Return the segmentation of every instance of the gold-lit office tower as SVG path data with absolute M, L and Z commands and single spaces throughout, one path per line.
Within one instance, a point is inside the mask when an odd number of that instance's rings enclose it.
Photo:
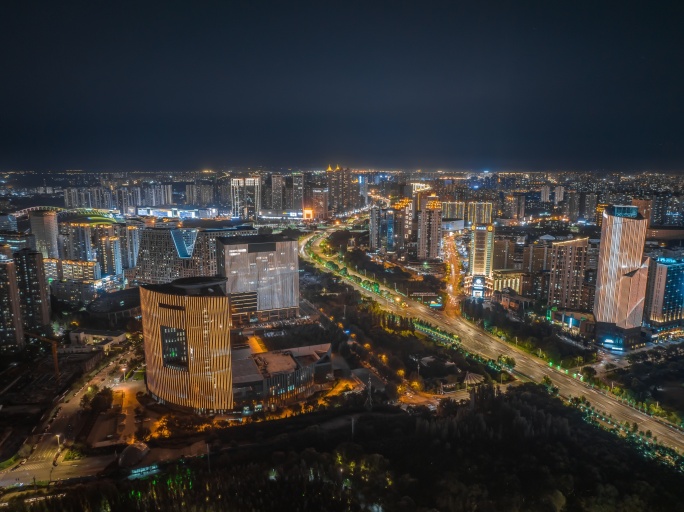
M 181 278 L 164 285 L 149 285 L 141 287 L 141 300 L 147 384 L 148 391 L 159 401 L 190 409 L 201 414 L 227 412 L 233 408 L 231 351 L 230 334 L 231 322 L 229 298 L 226 292 L 226 279 L 219 277 Z

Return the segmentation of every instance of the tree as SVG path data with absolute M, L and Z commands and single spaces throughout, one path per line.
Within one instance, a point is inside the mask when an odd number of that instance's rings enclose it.
M 94 411 L 98 412 L 106 410 L 111 407 L 113 400 L 113 393 L 110 387 L 105 387 L 99 392 L 93 398 L 91 402 L 91 407 Z
M 412 372 L 409 377 L 409 384 L 414 390 L 419 391 L 423 390 L 424 388 L 424 381 L 422 377 L 416 372 Z
M 134 437 L 136 441 L 143 442 L 148 441 L 151 434 L 151 433 L 150 429 L 141 425 L 136 431 L 134 434 Z
M 596 377 L 597 373 L 597 372 L 593 367 L 589 366 L 585 366 L 582 370 L 582 375 L 583 373 L 584 378 L 590 381 L 592 380 Z
M 385 393 L 389 401 L 393 401 L 397 400 L 399 396 L 398 389 L 397 385 L 395 383 L 389 382 L 385 385 Z
M 500 355 L 497 360 L 498 363 L 502 366 L 506 366 L 512 369 L 515 367 L 516 363 L 515 359 L 509 356 L 504 355 Z
M 445 398 L 440 400 L 438 406 L 437 411 L 440 416 L 451 416 L 455 415 L 459 407 L 457 402 L 451 398 Z

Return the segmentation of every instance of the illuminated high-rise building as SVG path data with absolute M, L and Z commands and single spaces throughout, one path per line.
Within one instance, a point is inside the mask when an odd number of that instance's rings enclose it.
M 101 236 L 96 239 L 97 243 L 97 260 L 100 264 L 104 276 L 114 276 L 121 275 L 123 272 L 121 257 L 121 242 L 118 236 Z
M 173 184 L 169 183 L 147 183 L 142 188 L 142 201 L 141 205 L 149 207 L 156 206 L 168 206 L 174 204 L 173 193 Z
M 261 177 L 236 178 L 231 178 L 231 185 L 232 217 L 248 220 L 256 220 L 261 209 Z
M 234 321 L 248 321 L 255 319 L 266 321 L 298 316 L 299 303 L 298 241 L 277 235 L 258 235 L 246 237 L 231 237 L 218 239 L 217 246 L 218 274 L 227 278 L 226 288 L 233 302 L 242 304 L 240 309 L 233 308 Z
M 636 206 L 621 206 L 615 205 L 607 207 L 603 213 L 601 237 L 599 252 L 594 312 L 597 323 L 597 341 L 610 348 L 621 351 L 643 344 L 640 335 L 643 315 L 648 273 L 648 260 L 644 261 L 643 252 L 648 221 L 640 215 Z
M 0 231 L 0 245 L 8 245 L 13 252 L 26 248 L 36 250 L 36 240 L 35 235 L 9 231 Z
M 410 247 L 415 245 L 413 229 L 413 222 L 414 218 L 413 211 L 413 201 L 408 198 L 404 198 L 392 205 L 394 212 L 394 244 L 395 251 L 402 253 L 408 251 Z
M 492 208 L 493 206 L 491 202 L 469 202 L 467 206 L 467 215 L 466 220 L 468 225 L 479 224 L 481 225 L 492 224 Z
M 465 281 L 466 288 L 473 297 L 480 298 L 488 296 L 491 292 L 492 288 L 493 259 L 494 253 L 494 226 L 491 224 L 475 224 L 471 226 L 471 236 L 469 254 L 469 268 L 468 275 Z
M 127 219 L 125 224 L 118 224 L 115 228 L 121 244 L 121 264 L 123 269 L 127 269 L 134 268 L 137 264 L 137 260 L 140 244 L 140 238 L 144 223 L 136 219 Z
M 261 178 L 257 176 L 258 177 L 251 177 L 245 178 L 244 214 L 246 219 L 256 220 L 261 209 Z
M 185 199 L 186 205 L 205 206 L 213 204 L 215 199 L 214 194 L 214 185 L 212 182 L 198 180 L 193 183 L 186 184 Z
M 653 226 L 665 226 L 669 224 L 668 219 L 668 213 L 673 197 L 671 192 L 656 193 L 652 198 L 651 220 L 650 224 Z
M 69 188 L 65 189 L 64 200 L 66 208 L 90 208 L 107 210 L 115 208 L 127 207 L 131 201 L 127 194 L 122 194 L 118 195 L 108 188 L 102 187 L 90 187 L 88 188 Z
M 123 272 L 121 241 L 117 235 L 126 225 L 120 226 L 109 217 L 89 216 L 79 216 L 60 225 L 61 257 L 66 260 L 98 261 L 104 276 L 119 275 Z
M 554 192 L 554 204 L 557 205 L 563 201 L 564 199 L 564 193 L 565 189 L 564 187 L 559 185 L 555 187 Z
M 604 216 L 603 215 L 603 214 L 605 210 L 609 205 L 604 203 L 600 203 L 596 205 L 595 212 L 595 222 L 600 228 L 602 225 Z
M 648 222 L 649 228 L 652 224 L 651 221 L 653 200 L 649 199 L 632 199 L 631 205 L 637 206 L 639 212 Z
M 162 403 L 180 406 L 202 414 L 229 413 L 233 406 L 231 345 L 230 341 L 231 317 L 230 301 L 226 292 L 226 281 L 224 277 L 180 279 L 168 284 L 142 286 L 140 291 L 146 368 L 146 385 L 150 394 Z
M 28 249 L 24 249 L 14 253 L 13 258 L 15 266 L 23 326 L 28 329 L 44 326 L 50 323 L 50 297 L 47 278 L 45 274 L 42 253 Z
M 60 234 L 61 248 L 60 255 L 62 259 L 73 260 L 91 261 L 96 259 L 95 249 L 93 243 L 92 224 L 89 222 L 83 222 L 76 221 L 72 222 L 65 222 L 60 225 Z
M 36 243 L 36 249 L 42 254 L 44 258 L 55 258 L 59 257 L 58 250 L 58 226 L 57 213 L 53 211 L 39 211 L 30 211 L 29 217 L 31 232 L 35 237 Z
M 292 205 L 292 209 L 299 211 L 303 210 L 304 204 L 304 173 L 293 173 L 292 176 L 293 200 Z
M 457 201 L 450 201 L 448 202 L 442 202 L 442 219 L 465 219 L 465 202 Z
M 64 189 L 64 204 L 66 208 L 75 208 L 79 207 L 79 192 L 78 188 L 72 187 L 68 187 Z
M 558 242 L 554 242 L 551 247 L 550 276 L 548 299 L 548 306 L 556 306 L 563 309 L 581 309 L 583 304 L 582 297 L 582 289 L 587 268 L 589 244 L 587 238 Z
M 16 217 L 14 215 L 5 213 L 0 213 L 0 231 L 14 232 L 18 232 L 18 226 Z
M 130 210 L 136 206 L 132 195 L 129 191 L 127 187 L 123 187 L 115 190 L 113 195 L 114 203 L 115 208 L 119 210 L 120 213 L 124 215 L 128 215 Z
M 320 220 L 324 220 L 328 218 L 328 214 L 329 192 L 328 188 L 322 187 L 314 187 L 312 190 L 312 214 L 314 219 Z
M 551 188 L 549 185 L 545 185 L 541 187 L 540 201 L 543 203 L 549 203 L 550 201 L 550 196 Z
M 371 208 L 370 213 L 369 225 L 370 245 L 371 250 L 375 251 L 380 250 L 391 252 L 395 251 L 395 210 L 391 208 L 387 209 L 376 207 Z
M 0 351 L 5 352 L 17 350 L 24 344 L 24 332 L 22 322 L 21 305 L 15 263 L 10 254 L 5 251 L 0 251 Z
M 358 189 L 354 195 L 352 174 L 350 169 L 345 169 L 338 166 L 335 169 L 329 168 L 326 174 L 327 178 L 327 187 L 329 191 L 329 208 L 335 215 L 339 215 L 351 210 L 356 207 L 356 196 L 358 196 Z
M 476 225 L 471 227 L 471 236 L 469 260 L 469 271 L 471 275 L 478 275 L 487 277 L 491 277 L 493 269 L 494 230 L 493 225 Z
M 681 336 L 684 329 L 684 260 L 660 257 L 650 260 L 648 281 L 643 325 L 654 340 L 676 334 Z
M 285 176 L 278 174 L 271 174 L 271 210 L 278 210 L 282 211 L 284 207 L 285 180 Z
M 47 282 L 66 280 L 77 281 L 91 281 L 100 280 L 102 276 L 100 265 L 97 261 L 76 261 L 57 259 L 45 259 L 43 262 Z
M 596 210 L 598 202 L 598 197 L 596 193 L 585 193 L 583 192 L 579 195 L 581 196 L 580 203 L 580 215 L 584 220 L 588 222 L 595 223 L 596 219 Z
M 374 205 L 369 212 L 369 243 L 371 251 L 378 251 L 381 247 L 381 233 L 382 213 L 382 209 Z
M 575 191 L 569 191 L 566 195 L 564 207 L 564 214 L 568 219 L 572 223 L 576 223 L 580 216 L 580 194 Z
M 417 242 L 418 246 L 417 255 L 420 260 L 433 260 L 439 258 L 442 235 L 441 227 L 442 216 L 442 205 L 440 201 L 431 199 L 419 213 L 418 223 Z
M 244 178 L 232 178 L 230 184 L 231 209 L 233 218 L 243 218 L 244 212 Z
M 153 284 L 168 283 L 176 279 L 187 277 L 214 276 L 218 274 L 216 240 L 221 237 L 239 236 L 246 236 L 258 233 L 256 229 L 238 226 L 237 228 L 216 229 L 176 228 L 159 227 L 142 229 L 137 264 L 137 280 L 142 283 Z
M 503 213 L 505 218 L 519 220 L 523 220 L 525 216 L 525 207 L 526 201 L 525 194 L 519 193 L 505 195 Z
M 514 269 L 515 250 L 516 246 L 515 242 L 509 238 L 503 238 L 497 239 L 495 237 L 493 253 L 493 270 Z

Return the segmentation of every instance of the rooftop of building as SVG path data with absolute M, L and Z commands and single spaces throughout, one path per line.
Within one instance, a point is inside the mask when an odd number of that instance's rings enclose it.
M 637 220 L 644 220 L 643 215 L 638 211 L 638 207 L 633 205 L 608 205 L 605 210 L 605 214 L 615 217 L 627 218 Z
M 196 228 L 204 230 L 219 230 L 242 231 L 252 231 L 257 232 L 257 230 L 252 224 L 246 224 L 242 221 L 237 222 L 233 220 L 224 218 L 214 219 L 190 219 L 186 218 L 182 220 L 182 226 L 186 228 Z
M 247 343 L 238 348 L 233 346 L 232 368 L 233 374 L 233 384 L 247 384 L 260 381 L 273 375 L 293 372 L 300 368 L 311 366 L 329 354 L 331 349 L 331 343 L 295 347 L 286 349 L 255 353 Z
M 512 275 L 525 274 L 525 270 L 519 269 L 495 269 L 492 271 L 494 274 L 503 275 Z
M 224 245 L 256 244 L 286 242 L 296 241 L 296 239 L 280 234 L 270 234 L 272 235 L 260 234 L 262 235 L 238 236 L 221 238 L 217 239 Z
M 177 279 L 169 283 L 156 285 L 143 285 L 144 288 L 162 293 L 177 295 L 196 296 L 226 296 L 226 283 L 227 279 L 219 276 L 213 277 L 190 277 Z
M 102 225 L 102 224 L 111 225 L 117 224 L 123 222 L 123 220 L 103 215 L 99 215 L 95 213 L 89 214 L 74 211 L 73 213 L 64 213 L 60 218 L 60 223 L 77 224 Z
M 0 236 L 22 237 L 34 236 L 30 234 L 7 230 L 0 230 Z
M 296 370 L 298 366 L 298 363 L 289 351 L 279 351 L 275 352 L 265 352 L 252 356 L 255 362 L 262 374 L 266 377 L 275 374 L 290 373 Z
M 258 367 L 255 362 L 251 357 L 232 360 L 232 377 L 233 385 L 237 385 L 250 383 L 262 380 L 262 375 Z
M 140 307 L 140 293 L 139 288 L 129 288 L 124 290 L 104 294 L 88 305 L 87 311 L 91 313 L 98 313 L 103 314 L 129 310 Z
M 125 335 L 125 331 L 101 330 L 97 329 L 85 328 L 81 328 L 70 331 L 75 334 L 81 334 L 97 336 L 112 337 L 118 337 L 122 335 Z
M 657 256 L 653 258 L 657 263 L 670 266 L 671 265 L 684 265 L 684 255 L 680 254 L 675 254 L 671 255 L 665 255 Z
M 585 320 L 591 322 L 595 322 L 595 317 L 593 313 L 589 312 L 568 310 L 558 309 L 553 308 L 550 310 L 557 314 L 561 314 L 566 317 L 571 317 L 578 320 Z

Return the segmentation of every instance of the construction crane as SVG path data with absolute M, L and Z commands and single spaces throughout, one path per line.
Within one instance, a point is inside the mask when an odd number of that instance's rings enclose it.
M 54 366 L 55 377 L 58 382 L 60 377 L 58 362 L 57 345 L 57 340 L 45 337 L 36 333 L 30 332 L 26 332 L 25 336 L 30 338 L 34 338 L 40 341 L 52 344 L 51 345 L 51 348 Z

